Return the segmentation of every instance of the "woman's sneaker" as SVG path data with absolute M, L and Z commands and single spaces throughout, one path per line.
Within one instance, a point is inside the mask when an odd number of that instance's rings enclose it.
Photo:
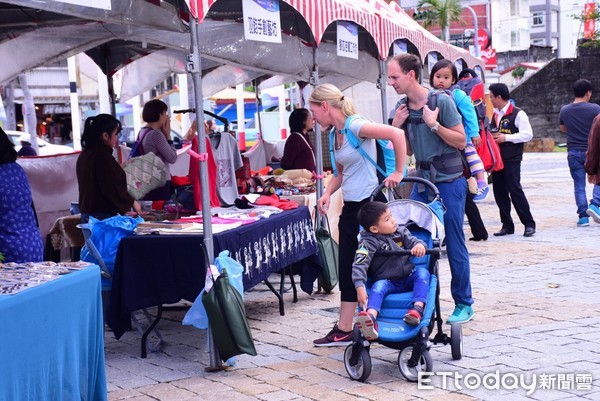
M 415 309 L 410 309 L 405 315 L 403 319 L 405 323 L 412 326 L 416 326 L 420 324 L 422 317 L 421 313 Z
M 346 332 L 339 329 L 337 323 L 336 323 L 331 331 L 324 337 L 313 341 L 313 344 L 318 347 L 344 346 L 346 346 L 352 343 L 352 331 Z
M 357 326 L 365 339 L 369 341 L 375 340 L 379 337 L 378 332 L 378 325 L 374 317 L 365 311 L 361 311 L 358 315 L 356 321 Z

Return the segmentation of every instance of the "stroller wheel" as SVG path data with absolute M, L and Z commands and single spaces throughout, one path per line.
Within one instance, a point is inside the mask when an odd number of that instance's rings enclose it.
M 453 360 L 459 360 L 462 358 L 463 348 L 462 324 L 455 323 L 451 325 L 451 336 L 450 340 L 451 350 Z
M 345 368 L 347 372 L 351 379 L 360 381 L 365 382 L 369 376 L 371 372 L 372 366 L 371 360 L 368 349 L 363 347 L 360 347 L 358 358 L 354 366 L 351 362 L 352 353 L 354 344 L 349 344 L 344 353 L 344 362 Z
M 403 348 L 398 357 L 398 365 L 401 373 L 409 382 L 417 382 L 419 378 L 419 372 L 432 372 L 433 368 L 433 360 L 428 350 L 424 350 L 416 366 L 414 367 L 409 367 L 408 363 L 413 353 L 413 349 L 412 345 L 407 347 Z M 422 375 L 422 377 L 426 377 L 429 375 Z

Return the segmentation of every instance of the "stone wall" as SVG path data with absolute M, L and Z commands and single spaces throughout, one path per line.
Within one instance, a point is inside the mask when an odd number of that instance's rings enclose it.
M 600 49 L 594 49 L 579 46 L 578 58 L 572 59 L 555 59 L 530 77 L 520 85 L 511 91 L 511 95 L 518 107 L 522 108 L 528 115 L 532 126 L 535 138 L 553 138 L 557 144 L 566 142 L 565 136 L 559 131 L 559 113 L 562 105 L 573 102 L 572 83 L 578 79 L 583 78 L 589 79 L 596 89 L 593 93 L 591 101 L 600 104 L 600 82 L 597 78 L 600 67 Z

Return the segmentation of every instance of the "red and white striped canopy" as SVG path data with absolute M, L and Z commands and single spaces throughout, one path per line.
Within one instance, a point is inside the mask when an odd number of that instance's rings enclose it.
M 420 25 L 412 18 L 396 3 L 387 4 L 381 0 L 364 0 L 377 10 L 377 12 L 380 17 L 380 53 L 385 59 L 394 41 L 398 39 L 406 39 L 415 45 L 419 51 L 423 62 L 429 52 L 436 51 L 446 58 L 455 61 L 461 58 L 465 60 L 469 66 L 479 65 L 484 66 L 483 61 L 470 54 L 467 50 L 451 45 L 441 40 Z
M 405 39 L 411 42 L 419 51 L 423 62 L 429 52 L 434 51 L 453 61 L 461 58 L 465 60 L 469 66 L 478 65 L 483 66 L 483 62 L 472 55 L 467 51 L 444 42 L 428 31 L 415 21 L 395 2 L 388 4 L 382 0 L 282 0 L 294 8 L 303 16 L 313 33 L 317 46 L 321 41 L 325 30 L 332 22 L 340 20 L 352 21 L 360 25 L 371 34 L 378 48 L 381 59 L 386 59 L 393 42 L 398 39 Z M 202 22 L 212 5 L 219 0 L 186 0 L 193 16 Z
M 281 0 L 294 8 L 303 16 L 314 35 L 317 46 L 321 41 L 322 37 L 326 29 L 332 22 L 340 20 L 352 21 L 360 25 L 368 32 L 372 35 L 376 43 L 379 44 L 379 32 L 378 17 L 372 13 L 359 2 L 350 0 Z M 199 22 L 203 21 L 211 6 L 219 0 L 186 0 L 192 14 Z

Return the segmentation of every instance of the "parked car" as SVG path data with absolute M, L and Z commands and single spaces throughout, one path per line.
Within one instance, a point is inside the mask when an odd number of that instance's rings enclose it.
M 47 156 L 52 155 L 73 153 L 74 151 L 73 147 L 62 145 L 52 144 L 40 138 L 37 138 L 37 143 L 39 148 L 38 155 L 41 156 Z M 5 130 L 6 133 L 13 144 L 14 144 L 17 151 L 21 148 L 21 144 L 19 138 L 25 133 L 20 131 Z

